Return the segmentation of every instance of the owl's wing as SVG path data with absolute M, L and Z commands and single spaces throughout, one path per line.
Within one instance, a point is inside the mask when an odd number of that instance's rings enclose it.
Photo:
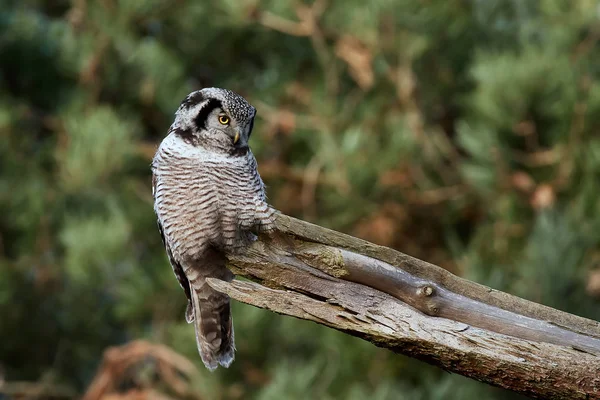
M 188 300 L 188 304 L 186 310 L 186 321 L 189 323 L 193 322 L 194 318 L 194 314 L 192 308 L 192 300 L 191 296 L 190 285 L 186 275 L 180 263 L 176 261 L 173 255 L 169 244 L 165 236 L 163 228 L 161 222 L 157 218 L 157 223 L 161 238 L 166 250 L 169 261 L 181 287 L 183 288 L 185 293 Z M 155 179 L 153 176 L 153 196 L 155 191 Z
M 260 176 L 257 171 L 257 166 L 257 162 L 254 156 L 250 150 L 249 160 L 249 164 L 252 171 L 256 171 L 255 173 L 255 177 L 257 178 L 258 183 L 260 186 L 260 192 L 259 190 L 261 200 L 266 202 L 267 201 L 266 192 L 266 187 Z

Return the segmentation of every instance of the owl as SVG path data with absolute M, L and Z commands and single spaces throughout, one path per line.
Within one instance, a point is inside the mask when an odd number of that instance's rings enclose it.
M 198 350 L 204 364 L 212 372 L 219 364 L 227 368 L 234 359 L 235 344 L 229 297 L 212 289 L 205 281 L 209 277 L 232 281 L 233 275 L 226 267 L 226 254 L 239 251 L 256 238 L 253 232 L 272 231 L 275 211 L 267 203 L 264 184 L 257 170 L 257 163 L 248 145 L 257 111 L 241 96 L 229 90 L 218 88 L 206 88 L 191 93 L 182 101 L 167 135 L 161 143 L 152 161 L 154 209 L 157 216 L 159 229 L 171 266 L 188 299 L 185 317 L 188 323 L 194 323 Z

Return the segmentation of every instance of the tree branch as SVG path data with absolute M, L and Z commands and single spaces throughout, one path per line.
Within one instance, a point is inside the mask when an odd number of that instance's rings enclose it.
M 426 361 L 444 369 L 537 398 L 600 399 L 600 323 L 531 302 L 458 277 L 441 268 L 390 249 L 279 214 L 275 234 L 261 237 L 242 254 L 229 255 L 229 267 L 237 274 L 262 284 L 235 281 L 231 283 L 211 279 L 209 285 L 240 301 L 283 314 L 310 320 L 368 340 L 379 346 Z

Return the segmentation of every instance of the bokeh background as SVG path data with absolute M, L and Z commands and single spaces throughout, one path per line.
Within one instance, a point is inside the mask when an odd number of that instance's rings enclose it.
M 205 372 L 196 351 L 193 328 L 184 321 L 185 297 L 170 269 L 155 223 L 150 186 L 150 161 L 185 94 L 205 86 L 227 87 L 244 95 L 259 109 L 252 144 L 272 204 L 282 212 L 385 245 L 437 264 L 463 277 L 578 315 L 600 320 L 600 6 L 596 0 L 347 0 L 343 1 L 233 0 L 0 0 L 0 393 L 0 398 L 79 398 L 99 373 L 108 383 L 93 398 L 294 399 L 515 399 L 513 394 L 438 369 L 309 322 L 284 317 L 236 303 L 234 307 L 238 353 L 231 369 Z

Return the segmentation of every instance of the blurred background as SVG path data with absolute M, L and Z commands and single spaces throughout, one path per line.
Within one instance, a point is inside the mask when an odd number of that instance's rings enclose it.
M 600 7 L 598 1 L 574 0 L 320 0 L 312 1 L 255 0 L 0 0 L 0 394 L 0 398 L 78 398 L 88 390 L 88 399 L 153 398 L 228 399 L 514 399 L 518 396 L 438 369 L 309 322 L 283 317 L 238 303 L 234 304 L 238 358 L 230 369 L 209 373 L 203 368 L 196 350 L 193 327 L 184 321 L 185 297 L 168 263 L 155 223 L 150 185 L 150 161 L 181 100 L 191 91 L 207 86 L 227 87 L 242 94 L 259 110 L 251 143 L 272 204 L 282 212 L 388 246 L 437 264 L 461 276 L 581 316 L 600 320 Z

